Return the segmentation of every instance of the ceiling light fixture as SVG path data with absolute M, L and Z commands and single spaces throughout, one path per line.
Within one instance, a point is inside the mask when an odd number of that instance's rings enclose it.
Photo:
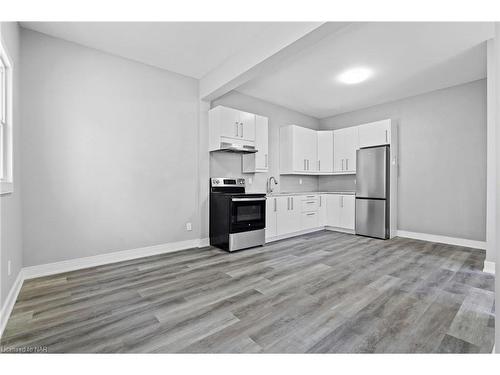
M 360 68 L 354 68 L 347 70 L 339 75 L 338 78 L 339 81 L 345 84 L 355 84 L 360 83 L 366 80 L 371 77 L 373 73 L 371 69 L 359 67 Z

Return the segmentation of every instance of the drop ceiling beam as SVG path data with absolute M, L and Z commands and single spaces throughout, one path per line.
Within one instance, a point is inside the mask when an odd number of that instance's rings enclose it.
M 246 45 L 241 52 L 228 59 L 224 63 L 201 79 L 199 83 L 199 91 L 200 99 L 210 101 L 215 99 L 251 80 L 272 71 L 291 58 L 326 37 L 350 24 L 346 22 L 306 22 L 302 23 L 285 23 L 277 25 L 272 37 L 256 36 L 253 43 Z

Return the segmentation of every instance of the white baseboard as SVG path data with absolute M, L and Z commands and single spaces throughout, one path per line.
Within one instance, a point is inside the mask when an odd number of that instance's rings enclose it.
M 397 236 L 402 237 L 433 242 L 441 243 L 472 248 L 479 249 L 486 249 L 486 241 L 480 241 L 451 237 L 422 233 L 413 232 L 398 230 L 397 232 Z
M 194 239 L 190 240 L 169 243 L 139 248 L 109 253 L 93 256 L 33 266 L 23 268 L 24 279 L 28 279 L 61 273 L 92 267 L 140 258 L 193 248 L 203 247 L 201 242 L 205 243 L 205 239 Z
M 352 230 L 350 229 L 335 227 L 330 226 L 326 226 L 324 229 L 331 231 L 339 232 L 344 233 L 351 234 L 355 234 L 355 230 L 353 228 Z
M 0 339 L 2 336 L 5 328 L 7 324 L 8 318 L 9 318 L 22 286 L 24 280 L 23 273 L 23 268 L 19 272 L 17 277 L 8 294 L 4 304 L 0 312 Z
M 484 262 L 483 272 L 493 274 L 495 274 L 495 262 L 487 261 Z
M 56 274 L 92 267 L 150 256 L 168 253 L 193 248 L 197 248 L 209 246 L 209 238 L 203 238 L 163 244 L 110 253 L 99 255 L 40 265 L 27 267 L 21 269 L 8 295 L 5 303 L 0 312 L 0 339 L 2 335 L 24 281 L 28 279 Z
M 266 238 L 265 241 L 267 243 L 273 242 L 293 237 L 305 234 L 311 233 L 325 229 L 325 227 L 318 227 L 316 228 L 308 229 L 299 231 L 271 237 Z

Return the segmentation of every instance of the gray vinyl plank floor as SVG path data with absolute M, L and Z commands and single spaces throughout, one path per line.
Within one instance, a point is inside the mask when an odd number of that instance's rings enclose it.
M 262 247 L 231 253 L 213 248 L 193 249 L 96 267 L 25 281 L 16 302 L 0 344 L 3 352 L 37 348 L 52 353 L 77 352 L 258 353 L 488 353 L 492 351 L 494 340 L 494 276 L 482 272 L 485 251 L 461 247 L 400 238 L 385 241 L 328 231 L 322 231 L 272 243 Z

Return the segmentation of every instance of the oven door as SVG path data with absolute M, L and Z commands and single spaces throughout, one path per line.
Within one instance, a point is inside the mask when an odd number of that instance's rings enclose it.
M 266 197 L 250 197 L 246 198 L 242 197 L 233 197 L 231 200 L 231 214 L 230 233 L 237 233 L 241 232 L 261 229 L 265 229 L 265 219 L 266 215 L 265 211 L 266 205 Z

